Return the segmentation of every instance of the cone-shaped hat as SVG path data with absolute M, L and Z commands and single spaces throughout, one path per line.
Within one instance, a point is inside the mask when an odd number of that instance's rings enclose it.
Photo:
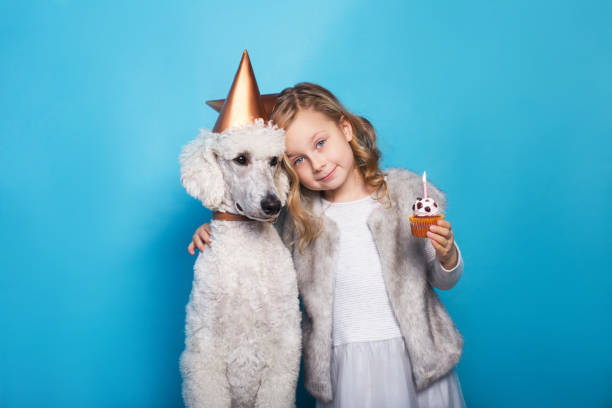
M 244 50 L 239 67 L 228 95 L 222 107 L 218 118 L 212 131 L 218 133 L 235 126 L 244 125 L 251 123 L 257 118 L 262 118 L 268 121 L 268 116 L 260 99 L 260 94 L 247 51 Z
M 262 103 L 264 110 L 266 114 L 265 120 L 269 119 L 271 115 L 275 105 L 278 99 L 278 92 L 273 94 L 266 94 L 260 95 L 260 100 Z M 208 105 L 218 112 L 220 112 L 226 99 L 218 99 L 216 100 L 212 100 L 206 101 L 207 106 Z

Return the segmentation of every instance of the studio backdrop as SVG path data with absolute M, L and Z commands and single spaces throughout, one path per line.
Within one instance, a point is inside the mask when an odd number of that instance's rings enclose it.
M 612 55 L 611 2 L 602 1 L 561 1 L 367 2 L 363 1 L 221 2 L 187 0 L 162 2 L 58 0 L 2 3 L 0 10 L 0 407 L 182 407 L 178 358 L 184 347 L 185 308 L 191 287 L 195 257 L 186 251 L 195 229 L 211 216 L 180 184 L 178 157 L 182 147 L 196 136 L 199 128 L 212 128 L 217 116 L 203 101 L 226 96 L 244 48 L 248 50 L 261 93 L 274 93 L 303 80 L 318 83 L 333 91 L 350 111 L 367 117 L 376 128 L 384 168 L 401 167 L 426 175 L 448 195 L 448 217 L 466 264 L 462 278 L 452 290 L 438 292 L 466 342 L 457 370 L 468 407 L 611 407 L 612 277 L 610 246 L 612 186 Z M 297 407 L 315 406 L 299 379 Z

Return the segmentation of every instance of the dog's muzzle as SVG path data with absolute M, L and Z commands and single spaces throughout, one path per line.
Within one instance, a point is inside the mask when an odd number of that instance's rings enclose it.
M 275 195 L 271 194 L 267 194 L 261 202 L 261 207 L 264 213 L 271 216 L 276 214 L 280 212 L 281 206 L 281 202 L 279 198 Z

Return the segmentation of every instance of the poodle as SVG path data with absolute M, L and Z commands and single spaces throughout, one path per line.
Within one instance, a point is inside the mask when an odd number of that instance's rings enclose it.
M 248 217 L 250 221 L 224 221 L 215 219 L 211 221 L 211 243 L 209 248 L 199 254 L 194 266 L 194 280 L 186 311 L 186 346 L 180 358 L 180 367 L 183 378 L 183 397 L 187 407 L 295 407 L 295 395 L 301 350 L 300 316 L 296 275 L 289 250 L 285 247 L 272 223 L 278 216 L 289 192 L 289 180 L 280 163 L 285 147 L 283 130 L 258 118 L 253 124 L 230 129 L 220 133 L 202 130 L 196 139 L 186 145 L 181 153 L 181 182 L 187 192 L 213 211 L 233 213 Z

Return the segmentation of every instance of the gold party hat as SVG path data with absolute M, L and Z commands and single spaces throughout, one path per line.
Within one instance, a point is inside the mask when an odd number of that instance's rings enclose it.
M 267 121 L 271 112 L 271 107 L 269 111 L 264 107 L 247 51 L 244 50 L 239 67 L 228 95 L 225 100 L 210 101 L 206 103 L 218 110 L 215 106 L 221 105 L 219 116 L 212 130 L 214 133 L 220 133 L 227 129 L 237 126 L 249 124 L 258 118 L 262 118 Z M 271 98 L 267 95 L 267 99 Z
M 263 105 L 264 110 L 266 114 L 265 120 L 268 120 L 271 115 L 278 98 L 279 93 L 272 94 L 266 94 L 260 95 L 260 100 Z M 208 105 L 218 112 L 220 112 L 226 99 L 218 99 L 216 100 L 212 100 L 206 101 L 207 106 Z

